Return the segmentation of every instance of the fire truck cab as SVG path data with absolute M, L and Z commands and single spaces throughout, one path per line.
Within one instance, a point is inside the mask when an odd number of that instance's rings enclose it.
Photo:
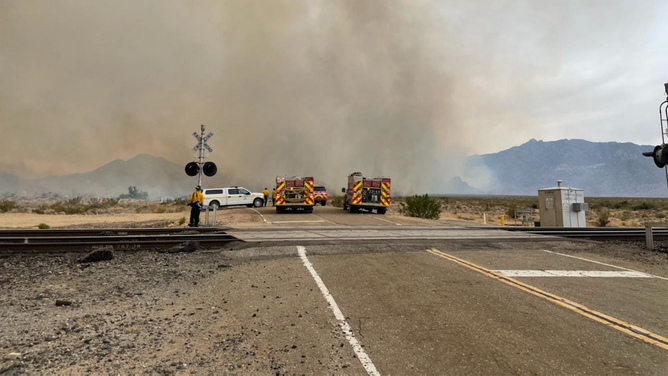
M 282 213 L 289 209 L 297 210 L 302 209 L 309 214 L 313 211 L 314 203 L 314 177 L 276 177 L 276 200 L 275 204 L 277 213 Z
M 365 177 L 359 171 L 348 175 L 348 186 L 342 190 L 345 194 L 344 199 L 343 208 L 351 213 L 357 212 L 362 209 L 372 212 L 374 209 L 379 214 L 385 214 L 390 204 L 390 195 L 391 179 L 386 177 L 369 178 Z

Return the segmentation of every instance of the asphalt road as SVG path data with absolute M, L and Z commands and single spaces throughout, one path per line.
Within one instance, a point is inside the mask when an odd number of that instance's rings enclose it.
M 0 369 L 10 373 L 180 373 L 297 374 L 623 374 L 665 375 L 668 368 L 668 346 L 661 342 L 668 334 L 665 313 L 668 309 L 668 258 L 663 254 L 649 253 L 633 246 L 568 241 L 512 242 L 417 239 L 409 241 L 276 246 L 248 243 L 241 248 L 172 255 L 148 252 L 118 253 L 116 260 L 87 267 L 77 263 L 75 255 L 54 256 L 8 257 L 0 262 L 4 295 L 0 299 L 0 348 L 7 356 L 0 361 Z M 505 281 L 502 273 L 554 271 L 551 277 L 513 277 L 520 285 Z M 606 271 L 608 277 L 559 277 L 559 272 L 577 272 L 584 276 Z M 55 299 L 70 299 L 72 306 L 55 307 Z M 633 325 L 634 333 L 612 323 Z M 562 305 L 547 297 L 559 295 Z M 21 355 L 10 359 L 10 352 Z
M 298 227 L 307 226 L 398 226 L 406 225 L 419 226 L 445 226 L 458 227 L 471 226 L 470 222 L 461 221 L 443 220 L 438 221 L 406 217 L 389 213 L 382 215 L 362 211 L 358 213 L 351 214 L 341 208 L 329 206 L 316 206 L 313 213 L 306 213 L 300 210 L 277 214 L 274 207 L 269 206 L 258 208 L 229 208 L 220 210 L 219 223 L 231 225 L 235 227 L 252 224 L 266 226 Z

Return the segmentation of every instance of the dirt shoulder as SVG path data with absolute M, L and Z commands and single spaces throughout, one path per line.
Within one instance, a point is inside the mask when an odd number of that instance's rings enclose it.
M 240 259 L 225 253 L 164 254 L 152 252 L 126 253 L 118 252 L 115 260 L 93 264 L 80 264 L 75 261 L 81 255 L 13 257 L 0 260 L 0 284 L 7 293 L 0 296 L 0 313 L 3 323 L 0 327 L 0 373 L 55 373 L 64 374 L 117 373 L 147 373 L 170 374 L 175 372 L 272 374 L 279 373 L 358 373 L 363 371 L 352 350 L 346 343 L 316 286 L 296 257 L 259 259 L 253 257 Z M 56 306 L 57 299 L 72 302 L 70 306 Z M 20 358 L 12 360 L 4 357 L 11 353 L 21 353 Z
M 83 228 L 87 228 L 99 226 L 106 227 L 112 226 L 133 227 L 146 222 L 154 222 L 158 221 L 173 225 L 178 225 L 179 219 L 183 217 L 189 219 L 189 212 L 184 210 L 183 212 L 173 213 L 144 213 L 136 214 L 132 213 L 114 214 L 86 215 L 57 215 L 43 214 L 21 213 L 0 213 L 0 228 L 36 228 L 39 224 L 44 223 L 54 228 L 75 226 Z

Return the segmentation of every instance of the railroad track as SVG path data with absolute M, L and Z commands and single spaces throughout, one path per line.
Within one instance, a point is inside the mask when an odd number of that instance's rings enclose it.
M 178 234 L 193 234 L 216 233 L 227 231 L 230 228 L 215 227 L 200 227 L 196 228 L 182 227 L 177 228 L 112 228 L 90 229 L 47 229 L 43 230 L 35 229 L 0 229 L 0 238 L 11 237 L 53 237 L 76 236 L 97 236 L 120 235 L 155 235 Z
M 87 251 L 103 247 L 112 247 L 116 250 L 158 250 L 174 247 L 190 241 L 197 241 L 201 247 L 208 248 L 218 247 L 239 240 L 233 236 L 228 234 L 222 228 L 173 229 L 167 228 L 155 228 L 153 229 L 119 229 L 69 230 L 0 230 L 0 253 L 45 253 L 76 252 Z
M 496 229 L 502 229 L 508 231 L 524 232 L 533 234 L 558 236 L 563 237 L 596 240 L 645 240 L 646 232 L 645 228 L 636 227 L 632 228 L 607 227 L 603 228 L 582 228 L 524 227 L 492 227 Z M 664 228 L 653 228 L 654 240 L 668 240 L 668 229 Z

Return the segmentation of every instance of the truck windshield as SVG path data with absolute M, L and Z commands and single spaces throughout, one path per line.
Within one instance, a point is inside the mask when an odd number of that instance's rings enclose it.
M 314 187 L 314 190 L 317 191 L 326 191 L 326 188 L 324 187 Z

